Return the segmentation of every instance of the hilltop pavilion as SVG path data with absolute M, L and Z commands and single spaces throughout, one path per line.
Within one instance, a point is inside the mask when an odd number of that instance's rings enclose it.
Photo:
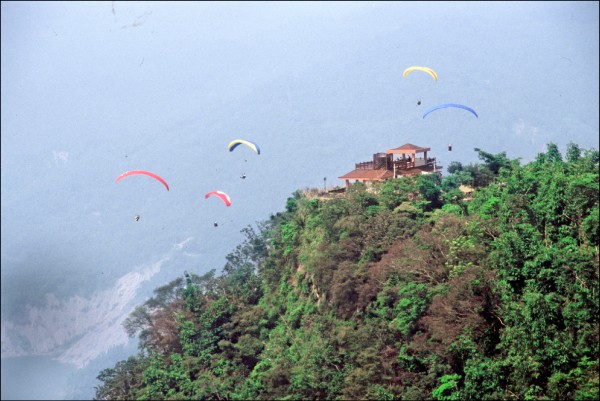
M 355 163 L 355 169 L 338 178 L 346 181 L 346 188 L 349 187 L 351 180 L 369 183 L 380 181 L 407 175 L 440 173 L 442 166 L 436 165 L 436 158 L 428 157 L 429 147 L 421 147 L 408 143 L 399 147 L 390 149 L 383 152 L 373 154 L 373 161 Z

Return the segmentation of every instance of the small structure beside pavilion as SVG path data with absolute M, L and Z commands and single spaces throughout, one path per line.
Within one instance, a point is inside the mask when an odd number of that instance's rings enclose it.
M 346 181 L 346 188 L 348 188 L 351 180 L 360 181 L 367 183 L 381 181 L 402 176 L 417 174 L 429 174 L 436 173 L 441 174 L 442 166 L 436 165 L 436 159 L 428 156 L 430 148 L 422 147 L 408 143 L 399 147 L 387 150 L 383 152 L 373 154 L 373 161 L 361 162 L 355 164 L 355 169 L 338 178 Z

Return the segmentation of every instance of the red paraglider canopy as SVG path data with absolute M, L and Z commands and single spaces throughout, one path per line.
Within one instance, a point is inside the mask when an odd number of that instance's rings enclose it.
M 163 184 L 166 188 L 169 191 L 169 187 L 166 181 L 162 178 L 156 174 L 148 171 L 142 170 L 131 170 L 133 171 L 128 171 L 118 176 L 115 182 L 119 182 L 122 179 L 129 176 L 134 175 L 138 175 L 140 174 L 149 176 L 157 180 Z
M 205 198 L 207 199 L 211 196 L 214 195 L 219 197 L 228 207 L 231 205 L 231 201 L 228 195 L 225 193 L 221 191 L 212 191 L 205 194 Z

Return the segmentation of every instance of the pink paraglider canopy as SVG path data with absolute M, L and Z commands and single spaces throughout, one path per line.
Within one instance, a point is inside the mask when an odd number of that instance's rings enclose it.
M 131 170 L 133 171 L 128 171 L 118 176 L 115 182 L 119 182 L 122 179 L 129 176 L 134 175 L 138 175 L 140 174 L 149 176 L 157 180 L 163 184 L 166 188 L 169 191 L 169 187 L 166 181 L 158 175 L 148 171 L 142 170 Z
M 212 191 L 205 194 L 205 198 L 207 199 L 211 196 L 214 195 L 220 198 L 228 207 L 231 205 L 231 201 L 228 195 L 225 193 L 221 191 Z

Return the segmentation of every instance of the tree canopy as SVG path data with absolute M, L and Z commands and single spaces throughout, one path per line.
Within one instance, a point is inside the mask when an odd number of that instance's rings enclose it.
M 598 152 L 569 144 L 564 158 L 552 143 L 533 161 L 523 165 L 501 153 L 495 155 L 476 149 L 484 165 L 451 163 L 451 174 L 401 178 L 373 185 L 354 184 L 341 196 L 328 199 L 315 198 L 297 191 L 287 200 L 284 211 L 244 231 L 247 239 L 229 255 L 220 276 L 213 270 L 201 276 L 188 272 L 155 291 L 155 295 L 132 313 L 123 325 L 130 336 L 140 336 L 140 353 L 99 373 L 96 399 L 310 399 L 447 400 L 470 399 L 598 399 L 599 378 L 599 195 Z M 470 200 L 457 189 L 464 184 L 475 187 Z

